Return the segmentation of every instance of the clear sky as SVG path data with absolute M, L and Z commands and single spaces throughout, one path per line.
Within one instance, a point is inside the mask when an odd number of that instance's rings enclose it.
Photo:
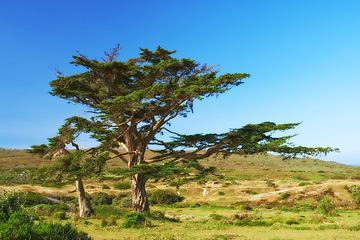
M 92 58 L 101 58 L 103 53 L 119 43 L 122 47 L 120 60 L 136 57 L 140 47 L 154 50 L 159 45 L 169 50 L 177 50 L 176 57 L 190 58 L 211 65 L 220 65 L 221 73 L 248 73 L 252 76 L 242 85 L 219 97 L 194 103 L 194 114 L 185 119 L 178 119 L 172 123 L 173 129 L 184 133 L 207 132 L 222 132 L 248 124 L 272 121 L 277 123 L 302 122 L 291 134 L 299 134 L 293 140 L 294 144 L 306 146 L 338 147 L 342 151 L 319 159 L 360 166 L 359 122 L 360 86 L 360 1 L 356 0 L 303 0 L 299 1 L 279 0 L 226 0 L 222 1 L 206 0 L 192 0 L 172 1 L 166 0 L 138 1 L 113 0 L 94 1 L 4 0 L 0 2 L 0 115 L 0 148 L 28 148 L 32 145 L 46 143 L 48 137 L 53 137 L 65 118 L 75 115 L 83 116 L 84 108 L 75 106 L 48 94 L 50 81 L 56 78 L 52 69 L 56 67 L 68 75 L 82 71 L 69 63 L 78 51 Z M 83 146 L 91 143 L 83 140 Z

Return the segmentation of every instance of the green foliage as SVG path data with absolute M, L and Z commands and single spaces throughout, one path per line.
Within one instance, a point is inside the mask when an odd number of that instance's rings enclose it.
M 110 187 L 106 185 L 102 185 L 102 189 L 105 190 L 111 189 L 110 188 Z
M 351 193 L 355 201 L 359 206 L 360 204 L 360 186 L 356 185 L 350 185 L 352 186 L 348 187 L 348 189 Z
M 276 188 L 276 184 L 274 182 L 270 181 L 266 181 L 266 185 L 269 187 Z
M 125 220 L 124 221 L 122 227 L 125 228 L 137 228 L 143 226 L 143 225 L 145 221 L 145 215 L 137 212 L 128 212 L 124 217 Z
M 317 209 L 316 210 L 322 214 L 326 216 L 337 216 L 337 212 L 336 207 L 335 205 L 331 203 L 331 200 L 329 196 L 327 195 L 325 195 L 317 205 Z
M 181 188 L 179 187 L 187 183 L 188 181 L 189 180 L 182 178 L 178 178 L 180 179 L 170 181 L 168 185 L 171 186 L 176 187 L 176 189 L 177 189 Z
M 139 56 L 125 61 L 116 61 L 120 49 L 118 45 L 101 60 L 89 59 L 83 55 L 75 56 L 71 64 L 84 67 L 85 72 L 69 76 L 61 75 L 50 82 L 51 90 L 50 94 L 74 103 L 88 106 L 94 115 L 91 119 L 76 117 L 69 118 L 59 130 L 58 136 L 49 139 L 48 146 L 33 147 L 33 154 L 48 151 L 47 156 L 54 157 L 60 151 L 67 154 L 48 170 L 48 175 L 53 176 L 59 180 L 65 175 L 70 178 L 83 178 L 95 173 L 99 174 L 108 158 L 108 151 L 116 155 L 131 168 L 125 169 L 119 174 L 124 178 L 140 174 L 142 180 L 151 178 L 156 180 L 163 179 L 170 180 L 177 176 L 187 175 L 189 167 L 197 170 L 196 174 L 203 175 L 212 174 L 215 170 L 214 166 L 204 167 L 197 161 L 221 153 L 225 157 L 231 154 L 247 155 L 268 152 L 277 152 L 287 157 L 326 154 L 338 149 L 320 148 L 295 147 L 288 141 L 292 136 L 274 137 L 274 133 L 295 128 L 300 123 L 277 124 L 270 122 L 251 124 L 219 134 L 200 134 L 186 135 L 173 132 L 164 127 L 171 120 L 179 116 L 186 117 L 193 109 L 194 101 L 221 94 L 240 84 L 251 75 L 244 73 L 228 73 L 218 76 L 219 70 L 186 58 L 178 59 L 173 57 L 174 52 L 159 47 L 154 51 L 141 48 Z M 98 141 L 99 145 L 84 153 L 74 141 L 82 133 L 89 133 L 90 137 Z M 159 154 L 147 161 L 143 158 L 147 145 L 160 145 L 160 150 L 153 150 Z M 167 132 L 172 136 L 172 141 L 165 142 L 156 137 Z M 70 144 L 78 150 L 72 152 L 66 151 L 65 147 Z M 125 153 L 117 150 L 125 143 Z M 152 164 L 164 161 L 166 164 Z
M 225 195 L 225 193 L 221 191 L 220 192 L 219 190 L 218 195 L 223 196 L 221 195 Z
M 97 216 L 104 217 L 112 217 L 110 216 L 118 217 L 118 218 L 125 215 L 126 213 L 126 211 L 121 209 L 117 207 L 115 207 L 111 205 L 98 205 L 93 207 L 94 214 Z
M 278 199 L 280 200 L 284 200 L 288 198 L 289 196 L 290 198 L 290 194 L 287 192 L 283 192 L 279 195 Z
M 300 182 L 298 186 L 307 186 L 312 184 L 309 182 Z
M 113 198 L 113 204 L 117 205 L 121 208 L 131 208 L 132 206 L 132 197 L 130 192 L 126 193 L 125 191 L 125 193 L 121 193 L 117 195 Z
M 54 217 L 60 220 L 65 220 L 66 219 L 66 215 L 65 212 L 55 212 L 53 215 Z
M 224 216 L 219 214 L 213 213 L 214 214 L 210 214 L 210 217 L 215 220 L 221 220 L 225 217 Z
M 328 225 L 322 225 L 318 227 L 318 230 L 322 230 L 333 229 L 340 229 L 340 226 L 336 224 L 330 224 Z
M 41 184 L 42 180 L 38 178 L 38 170 L 35 168 L 12 168 L 14 169 L 6 170 L 0 170 L 0 184 Z
M 70 207 L 64 203 L 57 203 L 53 204 L 39 204 L 32 207 L 31 209 L 37 213 L 41 215 L 50 215 L 56 212 L 66 212 L 70 210 Z
M 254 219 L 250 217 L 245 217 L 241 218 L 238 218 L 232 223 L 236 226 L 265 226 L 265 227 L 273 225 L 273 223 L 265 220 L 263 219 Z
M 119 182 L 115 185 L 114 186 L 115 189 L 122 190 L 131 189 L 131 184 L 130 182 L 122 181 L 123 182 Z
M 238 209 L 241 210 L 251 210 L 252 208 L 247 204 L 243 203 L 239 205 Z
M 290 218 L 290 219 L 285 220 L 285 223 L 288 225 L 292 225 L 299 224 L 299 221 L 295 220 L 294 218 Z
M 348 229 L 351 231 L 360 231 L 360 225 L 356 225 L 354 226 L 350 226 Z
M 26 213 L 24 211 L 22 207 L 22 203 L 24 200 L 21 195 L 17 192 L 13 192 L 8 194 L 0 196 L 1 207 L 0 212 L 0 240 L 17 239 L 42 239 L 46 240 L 54 239 L 54 235 L 58 239 L 85 239 L 91 239 L 86 233 L 78 231 L 74 228 L 68 223 L 64 225 L 56 223 L 41 221 L 41 219 L 39 223 L 35 223 L 33 219 Z
M 149 201 L 155 204 L 168 205 L 178 202 L 180 202 L 185 198 L 181 196 L 180 195 L 169 190 L 156 189 L 156 190 L 152 192 L 151 196 Z
M 68 152 L 64 157 L 59 158 L 55 164 L 49 167 L 43 167 L 40 172 L 40 177 L 54 180 L 60 182 L 65 175 L 69 180 L 76 180 L 79 178 L 84 178 L 88 177 L 92 175 L 98 175 L 101 173 L 104 166 L 109 157 L 107 153 L 98 154 L 96 153 L 90 154 L 82 150 L 77 150 L 73 152 Z
M 110 195 L 106 193 L 102 192 L 96 192 L 91 195 L 92 202 L 96 205 L 111 205 L 112 203 L 112 199 Z
M 105 218 L 103 218 L 101 222 L 101 226 L 100 224 L 101 227 L 105 227 L 109 225 L 109 223 L 107 219 Z

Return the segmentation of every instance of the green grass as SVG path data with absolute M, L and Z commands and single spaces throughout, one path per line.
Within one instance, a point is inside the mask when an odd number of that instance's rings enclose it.
M 78 217 L 77 203 L 73 185 L 69 186 L 60 185 L 59 189 L 28 185 L 28 179 L 33 179 L 36 167 L 50 162 L 38 162 L 37 158 L 31 157 L 21 150 L 0 149 L 0 189 L 8 191 L 9 185 L 27 191 L 38 192 L 44 196 L 29 194 L 32 205 L 26 205 L 26 209 L 34 219 L 51 222 L 69 223 L 96 239 L 295 239 L 331 239 L 357 239 L 360 228 L 360 213 L 353 197 L 359 194 L 349 191 L 349 186 L 358 185 L 359 167 L 348 166 L 332 162 L 325 162 L 314 159 L 290 159 L 283 161 L 281 157 L 270 155 L 259 155 L 247 157 L 232 156 L 228 159 L 210 158 L 202 164 L 217 166 L 216 175 L 210 175 L 203 179 L 195 179 L 188 181 L 173 180 L 169 186 L 161 182 L 148 181 L 147 193 L 168 192 L 179 194 L 184 200 L 180 202 L 170 201 L 168 205 L 161 205 L 156 201 L 151 201 L 151 210 L 157 217 L 145 216 L 141 224 L 133 228 L 124 228 L 125 218 L 131 207 L 129 184 L 121 181 L 120 187 L 114 187 L 120 180 L 112 170 L 124 166 L 119 160 L 113 159 L 109 162 L 101 182 L 97 179 L 91 179 L 84 182 L 86 190 L 90 196 L 95 196 L 97 192 L 106 192 L 105 198 L 111 197 L 113 203 L 106 201 L 109 205 L 103 205 L 97 199 L 98 205 L 93 205 L 94 213 L 93 218 L 83 219 Z M 44 197 L 57 198 L 65 203 L 43 202 Z M 333 206 L 336 210 L 333 214 L 326 214 Z M 321 201 L 327 194 L 329 201 Z M 320 208 L 319 203 L 324 204 Z

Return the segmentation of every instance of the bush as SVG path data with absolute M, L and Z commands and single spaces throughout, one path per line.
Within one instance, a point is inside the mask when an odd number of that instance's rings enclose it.
M 348 187 L 348 189 L 352 195 L 356 203 L 360 205 L 360 186 L 356 185 L 350 185 L 352 186 Z
M 91 199 L 92 197 L 92 202 L 96 205 L 111 205 L 112 203 L 112 199 L 109 194 L 101 192 L 97 192 L 93 194 L 92 193 Z
M 246 204 L 240 204 L 238 209 L 241 210 L 251 210 L 252 208 Z
M 298 186 L 307 186 L 312 184 L 308 182 L 300 182 Z
M 125 219 L 122 226 L 124 228 L 134 228 L 141 227 L 145 221 L 145 217 L 144 215 L 137 212 L 128 212 L 124 217 Z
M 177 202 L 181 202 L 184 198 L 178 194 L 168 190 L 156 189 L 158 190 L 153 191 L 150 198 L 150 202 L 155 203 L 153 204 L 169 205 Z
M 214 214 L 210 214 L 210 217 L 215 220 L 220 220 L 224 218 L 222 215 L 217 214 L 213 213 Z
M 288 225 L 293 225 L 298 224 L 300 223 L 296 220 L 292 218 L 288 219 L 284 222 Z
M 66 218 L 65 212 L 55 212 L 53 215 L 54 217 L 60 220 L 65 220 Z
M 57 223 L 49 223 L 41 220 L 38 224 L 35 224 L 34 220 L 28 215 L 24 212 L 21 203 L 22 197 L 20 192 L 14 192 L 0 197 L 1 206 L 0 213 L 1 218 L 0 225 L 0 240 L 15 239 L 42 239 L 47 240 L 54 239 L 54 235 L 58 239 L 79 239 L 83 240 L 87 239 L 91 239 L 86 233 L 79 231 L 72 227 L 69 223 L 64 225 Z
M 273 224 L 270 222 L 266 221 L 262 219 L 255 219 L 247 218 L 248 217 L 240 219 L 234 221 L 234 225 L 239 226 L 270 226 Z
M 129 182 L 124 181 L 117 183 L 114 187 L 115 189 L 122 190 L 126 190 L 131 188 L 131 183 Z
M 99 205 L 93 207 L 93 210 L 96 216 L 105 217 L 112 217 L 110 216 L 120 217 L 125 215 L 126 211 L 116 207 L 109 205 Z
M 188 181 L 187 179 L 181 178 L 182 179 L 174 180 L 169 182 L 169 186 L 177 187 L 175 188 L 177 189 L 181 188 L 179 187 L 187 183 Z
M 326 216 L 337 216 L 337 213 L 335 205 L 331 203 L 329 196 L 325 195 L 322 199 L 317 205 L 317 211 L 321 213 Z
M 290 194 L 286 192 L 282 192 L 279 196 L 278 199 L 280 200 L 284 200 L 288 198 L 289 196 L 290 198 Z
M 37 205 L 32 208 L 36 213 L 43 215 L 49 215 L 55 212 L 66 212 L 70 210 L 70 207 L 63 203 L 58 203 L 54 204 L 41 204 Z
M 119 194 L 113 198 L 113 204 L 117 205 L 122 208 L 132 208 L 132 197 L 130 191 L 129 193 L 125 192 Z
M 23 201 L 21 201 L 20 194 L 20 192 L 11 192 L 13 193 L 5 194 L 0 196 L 0 220 L 5 221 L 7 221 L 9 218 L 12 211 L 19 211 L 22 207 Z
M 269 187 L 276 188 L 276 184 L 271 181 L 266 181 L 266 185 Z
M 102 189 L 106 190 L 110 189 L 110 187 L 106 185 L 102 185 Z
M 225 193 L 221 191 L 220 192 L 219 190 L 218 195 L 223 196 L 221 195 L 225 195 Z

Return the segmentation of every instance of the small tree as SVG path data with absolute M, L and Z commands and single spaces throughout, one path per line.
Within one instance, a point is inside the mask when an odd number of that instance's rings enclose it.
M 81 132 L 89 132 L 91 128 L 87 123 L 88 122 L 76 117 L 66 119 L 66 122 L 59 130 L 58 136 L 49 139 L 49 145 L 43 144 L 39 146 L 35 145 L 28 152 L 32 154 L 36 154 L 51 159 L 57 159 L 57 162 L 53 165 L 49 167 L 45 167 L 41 169 L 41 177 L 45 177 L 49 180 L 54 180 L 59 182 L 65 177 L 70 180 L 75 182 L 78 196 L 79 206 L 79 213 L 81 217 L 89 217 L 92 211 L 89 199 L 86 198 L 85 191 L 83 183 L 83 179 L 95 174 L 100 174 L 105 164 L 109 157 L 108 152 L 101 150 L 98 148 L 93 148 L 87 151 L 81 150 L 75 142 L 76 137 L 78 137 Z M 65 147 L 70 144 L 77 149 L 70 152 Z
M 330 148 L 317 148 L 295 147 L 289 145 L 288 140 L 293 136 L 273 137 L 272 133 L 276 131 L 282 131 L 294 128 L 297 124 L 277 124 L 269 122 L 248 125 L 242 128 L 234 129 L 222 134 L 203 134 L 185 135 L 173 132 L 169 127 L 170 120 L 180 116 L 185 117 L 193 110 L 194 103 L 208 97 L 216 96 L 226 92 L 235 86 L 241 85 L 250 75 L 245 73 L 224 74 L 217 77 L 219 71 L 214 68 L 189 59 L 178 59 L 171 57 L 176 51 L 169 51 L 159 47 L 154 52 L 147 49 L 140 49 L 140 56 L 123 61 L 116 61 L 120 50 L 119 45 L 105 54 L 105 58 L 100 61 L 96 59 L 89 59 L 83 55 L 75 56 L 72 65 L 86 67 L 86 72 L 69 76 L 61 75 L 50 83 L 52 89 L 51 94 L 71 102 L 89 107 L 94 115 L 91 119 L 77 118 L 77 121 L 86 123 L 87 128 L 99 142 L 99 146 L 94 149 L 98 151 L 109 151 L 127 164 L 131 174 L 133 205 L 135 211 L 142 212 L 150 210 L 145 188 L 146 182 L 150 176 L 160 177 L 179 172 L 181 168 L 194 167 L 202 173 L 212 172 L 213 168 L 205 169 L 197 161 L 220 153 L 226 156 L 233 154 L 243 155 L 267 152 L 276 152 L 288 156 L 325 154 L 334 150 Z M 149 160 L 145 160 L 146 149 L 152 145 L 159 145 L 161 150 L 157 150 L 158 156 Z M 165 132 L 173 136 L 173 141 L 167 142 L 163 141 L 158 137 Z M 162 161 L 165 165 L 151 165 Z M 125 151 L 118 151 L 121 146 Z

